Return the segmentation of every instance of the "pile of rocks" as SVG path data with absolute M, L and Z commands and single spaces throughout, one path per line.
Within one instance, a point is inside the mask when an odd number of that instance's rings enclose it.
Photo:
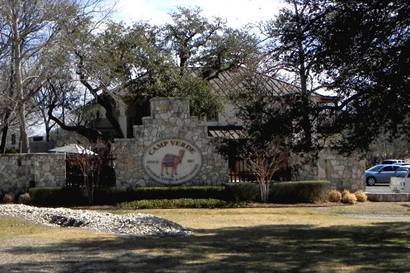
M 33 223 L 42 224 L 53 226 L 70 227 L 79 227 L 98 231 L 123 235 L 146 236 L 185 236 L 190 235 L 190 232 L 182 226 L 168 220 L 157 217 L 152 215 L 139 213 L 135 214 L 119 215 L 103 212 L 84 210 L 76 210 L 64 208 L 44 208 L 13 204 L 8 204 L 4 205 L 0 205 L 0 215 L 22 218 Z

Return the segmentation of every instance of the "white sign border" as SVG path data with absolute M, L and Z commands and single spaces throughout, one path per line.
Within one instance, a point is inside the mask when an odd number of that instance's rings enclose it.
M 170 138 L 162 138 L 155 141 L 145 148 L 145 150 L 141 159 L 142 167 L 143 165 L 144 172 L 149 178 L 154 180 L 154 181 L 167 186 L 176 186 L 184 184 L 197 177 L 198 175 L 201 171 L 203 167 L 203 157 L 202 152 L 192 141 L 182 138 L 172 137 Z M 192 146 L 198 151 L 200 160 L 200 166 L 193 176 L 187 179 L 180 181 L 173 182 L 167 181 L 162 181 L 160 180 L 156 177 L 151 176 L 149 172 L 146 168 L 145 160 L 147 152 L 148 153 L 150 149 L 150 148 L 159 143 L 163 141 L 172 141 L 170 140 L 175 140 L 182 141 L 186 142 Z

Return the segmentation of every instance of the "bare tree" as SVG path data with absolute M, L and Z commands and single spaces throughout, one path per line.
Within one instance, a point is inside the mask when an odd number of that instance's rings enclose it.
M 46 141 L 50 141 L 50 133 L 57 123 L 52 120 L 48 114 L 48 110 L 52 107 L 57 110 L 55 115 L 65 123 L 67 116 L 67 111 L 71 111 L 73 106 L 74 105 L 78 104 L 79 100 L 78 95 L 79 95 L 73 82 L 66 77 L 63 77 L 59 79 L 49 79 L 44 82 L 42 87 L 33 97 L 33 101 L 35 108 L 40 116 L 43 122 L 45 128 L 46 136 Z
M 49 49 L 60 39 L 60 35 L 64 29 L 63 25 L 73 27 L 80 22 L 89 14 L 90 10 L 101 2 L 101 0 L 96 0 L 88 1 L 84 4 L 76 1 L 48 0 L 25 1 L 21 0 L 1 0 L 0 3 L 1 48 L 5 48 L 7 53 L 1 57 L 8 58 L 11 67 L 10 74 L 11 83 L 10 88 L 10 93 L 13 98 L 16 105 L 16 115 L 19 121 L 20 145 L 20 152 L 28 152 L 27 124 L 26 119 L 27 105 L 27 101 L 39 90 L 46 75 L 53 71 L 49 59 L 47 59 Z
M 267 202 L 269 197 L 269 193 L 270 185 L 272 182 L 272 178 L 275 173 L 283 167 L 287 160 L 285 147 L 284 143 L 282 139 L 277 138 L 272 140 L 272 141 L 261 146 L 256 146 L 250 147 L 247 152 L 247 156 L 246 160 L 249 170 L 254 174 L 259 185 L 261 197 L 261 202 Z
M 103 186 L 102 183 L 104 178 L 102 174 L 107 167 L 110 168 L 110 165 L 113 159 L 111 150 L 111 146 L 109 142 L 98 141 L 97 143 L 92 146 L 92 150 L 95 152 L 85 151 L 81 154 L 69 156 L 68 161 L 70 165 L 76 167 L 80 171 L 83 178 L 82 185 L 80 185 L 86 193 L 89 203 L 92 204 L 94 203 L 94 197 L 96 189 Z

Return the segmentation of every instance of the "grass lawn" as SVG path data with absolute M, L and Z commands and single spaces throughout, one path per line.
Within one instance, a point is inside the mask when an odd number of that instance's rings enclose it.
M 0 218 L 0 272 L 198 272 L 380 272 L 410 272 L 410 203 L 368 203 L 352 206 L 221 209 L 197 209 L 145 210 L 141 212 L 149 213 L 175 221 L 192 229 L 194 233 L 192 237 L 156 238 L 146 238 L 120 237 L 77 229 L 52 228 L 27 224 L 12 218 Z M 116 211 L 116 213 L 128 213 L 131 211 Z

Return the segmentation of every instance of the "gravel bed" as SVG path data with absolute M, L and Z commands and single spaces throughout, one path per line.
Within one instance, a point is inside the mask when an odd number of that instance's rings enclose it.
M 21 218 L 30 222 L 52 226 L 69 227 L 78 227 L 97 231 L 117 234 L 122 235 L 145 236 L 187 236 L 192 233 L 180 225 L 168 220 L 151 215 L 139 213 L 135 214 L 117 215 L 111 213 L 85 210 L 76 210 L 65 208 L 48 208 L 36 207 L 18 204 L 9 204 L 5 205 L 0 205 L 0 215 Z

